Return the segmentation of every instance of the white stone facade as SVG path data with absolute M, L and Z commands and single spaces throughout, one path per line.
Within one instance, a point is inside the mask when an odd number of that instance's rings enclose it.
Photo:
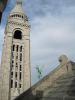
M 27 16 L 25 15 L 22 9 L 22 2 L 19 0 L 17 0 L 16 6 L 14 8 L 11 12 L 8 18 L 7 25 L 6 25 L 4 41 L 2 57 L 1 67 L 0 72 L 1 76 L 0 76 L 2 81 L 0 83 L 0 100 L 14 100 L 15 97 L 19 95 L 23 92 L 29 88 L 30 88 L 31 84 L 31 80 L 30 76 L 31 78 L 30 67 L 30 33 L 29 35 L 30 31 L 30 27 L 29 25 Z

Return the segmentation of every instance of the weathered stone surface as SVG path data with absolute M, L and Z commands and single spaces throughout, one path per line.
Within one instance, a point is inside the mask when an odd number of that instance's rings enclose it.
M 74 67 L 75 69 L 75 63 L 71 61 L 68 61 L 67 57 L 66 56 L 62 56 L 59 58 L 63 58 L 60 60 L 62 61 L 58 67 L 48 75 L 46 76 L 39 82 L 33 86 L 28 90 L 15 99 L 16 100 L 75 100 L 75 95 L 74 97 L 75 91 L 75 75 L 74 71 L 75 73 Z

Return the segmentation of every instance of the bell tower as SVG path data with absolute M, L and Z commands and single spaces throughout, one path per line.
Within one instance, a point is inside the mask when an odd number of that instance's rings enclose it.
M 1 84 L 0 95 L 0 100 L 13 100 L 22 93 L 29 88 L 30 88 L 31 84 L 31 80 L 30 75 L 31 75 L 30 70 L 30 33 L 29 35 L 30 30 L 30 26 L 28 21 L 28 17 L 24 14 L 22 7 L 22 1 L 20 0 L 16 0 L 16 4 L 12 11 L 10 13 L 5 30 L 5 34 L 4 41 L 2 57 L 1 68 L 1 78 L 2 82 L 0 84 Z

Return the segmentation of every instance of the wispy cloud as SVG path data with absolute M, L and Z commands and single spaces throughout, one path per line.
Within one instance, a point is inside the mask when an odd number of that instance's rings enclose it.
M 33 1 L 31 0 L 27 1 L 29 0 L 25 0 L 24 3 L 25 7 L 24 5 L 24 9 L 26 9 L 28 15 L 32 18 L 34 18 L 36 16 L 42 16 L 49 12 L 50 14 L 54 15 L 58 15 L 63 14 L 62 11 L 63 8 L 66 8 L 75 7 L 75 0 L 33 0 Z M 68 8 L 67 11 L 69 12 Z
M 74 26 L 75 22 L 73 17 L 67 18 L 66 16 L 62 17 L 55 17 L 48 15 L 47 16 L 40 18 L 36 18 L 33 23 L 34 28 L 33 26 L 32 28 L 31 37 L 31 44 L 32 42 L 31 46 L 33 47 L 32 51 L 33 49 L 34 54 L 33 52 L 33 55 L 38 55 L 35 57 L 39 56 L 39 61 L 40 60 L 40 56 L 42 56 L 42 57 L 43 59 L 46 57 L 43 57 L 45 54 L 47 55 L 46 53 L 50 54 L 54 53 L 52 54 L 56 53 L 54 54 L 64 53 L 68 54 L 70 51 L 70 50 L 74 48 L 73 44 L 75 39 L 74 35 L 75 35 L 74 31 L 75 32 Z M 38 51 L 37 52 L 36 54 L 34 51 Z M 41 55 L 44 54 L 43 55 L 43 56 Z M 39 55 L 38 54 L 39 52 Z

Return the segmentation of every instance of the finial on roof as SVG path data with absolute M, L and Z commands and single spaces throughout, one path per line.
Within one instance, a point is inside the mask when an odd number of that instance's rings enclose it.
M 22 4 L 22 0 L 16 0 L 17 5 L 18 4 Z

